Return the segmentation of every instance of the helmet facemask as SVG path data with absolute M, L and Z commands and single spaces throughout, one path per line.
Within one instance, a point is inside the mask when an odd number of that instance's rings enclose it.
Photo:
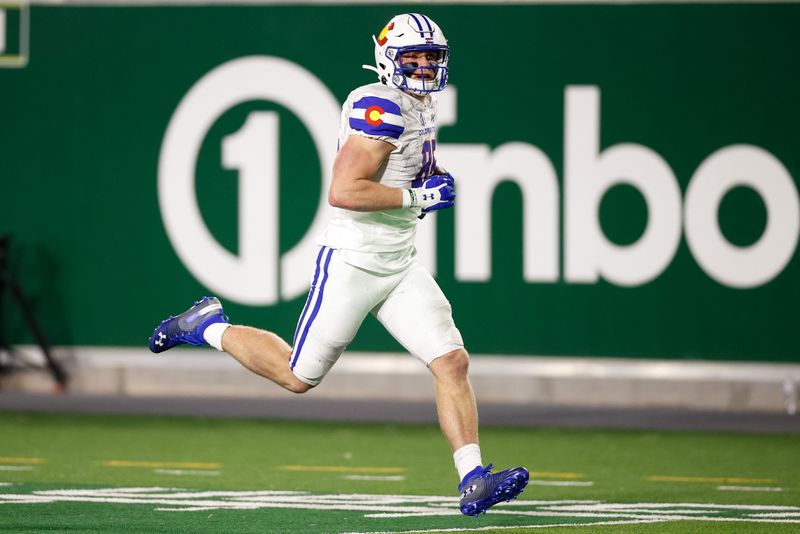
M 363 65 L 368 69 L 376 72 L 381 82 L 413 94 L 421 96 L 444 89 L 448 76 L 449 49 L 447 41 L 437 24 L 424 15 L 410 13 L 394 17 L 380 33 L 378 37 L 374 37 L 376 66 Z
M 426 46 L 387 47 L 386 55 L 393 65 L 392 83 L 399 88 L 418 95 L 423 95 L 442 90 L 447 82 L 449 50 L 446 46 L 430 45 Z

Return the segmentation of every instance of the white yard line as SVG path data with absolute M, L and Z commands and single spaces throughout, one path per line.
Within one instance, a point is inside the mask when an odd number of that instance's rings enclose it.
M 143 468 L 166 469 L 208 469 L 213 470 L 221 468 L 223 464 L 215 462 L 211 463 L 207 462 L 173 462 L 151 461 L 123 460 L 104 460 L 99 463 L 105 467 L 126 468 Z
M 180 476 L 218 476 L 222 473 L 217 470 L 192 470 L 170 469 L 154 469 L 153 472 L 157 474 L 171 475 Z
M 503 526 L 488 526 L 472 528 L 458 528 L 442 529 L 420 530 L 396 531 L 376 532 L 372 531 L 368 532 L 350 532 L 342 534 L 411 534 L 437 532 L 475 532 L 491 530 L 526 529 L 534 529 L 563 527 L 584 526 L 618 525 L 641 524 L 663 522 L 662 520 L 633 520 L 629 521 L 607 521 L 580 523 L 564 523 L 541 525 L 525 525 Z
M 758 486 L 738 486 L 720 485 L 715 489 L 722 491 L 732 491 L 755 492 L 780 492 L 785 491 L 780 487 Z
M 362 475 L 345 475 L 341 477 L 342 479 L 358 481 L 403 481 L 407 478 L 401 475 L 391 476 L 384 476 Z
M 593 486 L 594 482 L 590 481 L 563 481 L 541 480 L 535 480 L 533 479 L 529 481 L 529 485 L 550 486 L 579 487 L 584 487 Z
M 264 509 L 342 511 L 358 512 L 364 518 L 381 519 L 461 516 L 455 496 L 369 494 L 365 493 L 320 494 L 286 491 L 193 491 L 171 488 L 136 488 L 109 488 L 42 490 L 25 493 L 0 493 L 0 504 L 41 504 L 59 502 L 72 502 L 146 505 L 157 511 L 172 512 L 189 512 L 221 510 L 255 510 Z M 796 506 L 690 503 L 611 503 L 592 500 L 574 501 L 518 500 L 492 508 L 491 518 L 517 516 L 519 522 L 527 522 L 531 520 L 550 521 L 556 524 L 515 525 L 511 527 L 491 526 L 477 527 L 466 531 L 512 528 L 550 528 L 556 526 L 569 526 L 653 523 L 668 521 L 690 521 L 791 524 L 800 525 L 800 507 Z M 459 531 L 465 529 L 405 530 L 406 533 L 447 532 Z M 380 523 L 375 523 L 376 528 L 382 528 Z
M 406 470 L 401 467 L 380 467 L 358 466 L 345 466 L 335 465 L 323 466 L 301 465 L 284 465 L 278 467 L 278 470 L 294 472 L 318 472 L 341 473 L 370 474 L 381 475 L 400 474 Z

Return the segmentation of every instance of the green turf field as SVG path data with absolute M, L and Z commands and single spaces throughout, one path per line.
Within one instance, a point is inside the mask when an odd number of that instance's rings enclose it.
M 4 532 L 430 532 L 478 529 L 482 532 L 534 532 L 549 525 L 548 532 L 642 532 L 646 533 L 709 532 L 800 532 L 800 436 L 679 432 L 482 428 L 483 457 L 502 468 L 522 464 L 531 470 L 531 483 L 517 502 L 499 505 L 480 518 L 461 517 L 456 508 L 456 478 L 448 448 L 435 426 L 280 422 L 252 420 L 0 413 L 0 529 Z

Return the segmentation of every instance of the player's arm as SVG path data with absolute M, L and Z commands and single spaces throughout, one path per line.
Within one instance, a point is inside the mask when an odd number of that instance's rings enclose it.
M 329 192 L 329 203 L 335 207 L 356 211 L 379 211 L 389 209 L 397 209 L 403 207 L 403 193 L 401 189 L 388 187 L 376 182 L 374 178 L 384 161 L 395 148 L 392 144 L 381 140 L 352 135 L 346 141 L 338 153 L 334 163 L 332 180 Z
M 384 141 L 358 136 L 350 136 L 340 150 L 334 163 L 333 175 L 329 195 L 329 203 L 335 207 L 356 211 L 377 211 L 402 208 L 420 208 L 425 212 L 452 207 L 455 196 L 452 177 L 432 177 L 426 180 L 421 187 L 409 189 L 391 188 L 374 181 L 374 177 L 390 153 L 395 149 L 394 145 Z

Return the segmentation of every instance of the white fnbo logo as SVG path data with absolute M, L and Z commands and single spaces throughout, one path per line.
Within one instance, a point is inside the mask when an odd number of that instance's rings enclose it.
M 762 148 L 744 144 L 723 147 L 704 159 L 693 175 L 682 200 L 678 182 L 668 163 L 650 148 L 634 143 L 617 144 L 600 152 L 600 91 L 594 86 L 568 86 L 565 91 L 564 234 L 564 279 L 570 283 L 596 283 L 600 277 L 620 286 L 638 286 L 657 278 L 670 265 L 684 232 L 690 251 L 702 270 L 719 283 L 734 288 L 757 288 L 782 272 L 795 253 L 800 227 L 800 202 L 792 176 L 778 159 Z M 297 64 L 276 57 L 252 56 L 229 61 L 208 73 L 193 86 L 180 103 L 167 128 L 160 155 L 158 184 L 159 204 L 167 233 L 181 260 L 201 283 L 229 300 L 252 305 L 269 305 L 305 294 L 317 236 L 327 220 L 330 208 L 323 193 L 313 220 L 301 241 L 279 258 L 278 241 L 278 113 L 253 111 L 239 131 L 223 139 L 222 154 L 224 168 L 239 170 L 239 256 L 230 253 L 215 240 L 202 219 L 195 194 L 195 168 L 202 141 L 218 118 L 231 107 L 252 100 L 277 102 L 296 115 L 311 134 L 321 163 L 322 191 L 328 191 L 341 105 L 315 76 Z M 508 142 L 494 149 L 484 144 L 440 144 L 437 158 L 457 177 L 458 195 L 455 210 L 455 277 L 462 282 L 491 280 L 491 196 L 498 184 L 509 179 L 520 187 L 523 197 L 523 278 L 528 282 L 555 282 L 560 279 L 559 232 L 561 197 L 558 178 L 550 160 L 538 147 L 522 142 Z M 633 244 L 618 245 L 606 239 L 599 224 L 599 207 L 605 192 L 621 182 L 634 187 L 643 195 L 649 214 L 644 234 Z M 728 242 L 719 228 L 717 212 L 725 193 L 738 186 L 751 187 L 765 202 L 767 217 L 766 227 L 757 242 L 742 248 Z M 435 273 L 435 216 L 419 226 L 418 246 L 422 260 Z M 440 95 L 439 126 L 456 123 L 456 90 L 450 87 Z

